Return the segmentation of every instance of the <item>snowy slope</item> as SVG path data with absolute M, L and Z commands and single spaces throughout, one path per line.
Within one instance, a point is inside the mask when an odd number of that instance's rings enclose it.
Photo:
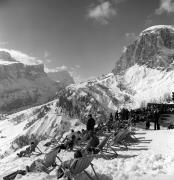
M 137 107 L 139 107 L 143 101 L 146 105 L 149 102 L 168 103 L 168 100 L 171 100 L 171 96 L 174 91 L 174 71 L 164 71 L 148 68 L 145 66 L 134 65 L 125 72 L 124 78 L 126 86 L 130 88 L 134 93 L 134 100 L 137 104 Z
M 174 178 L 174 174 L 173 170 L 174 166 L 174 157 L 173 153 L 174 149 L 174 140 L 173 142 L 174 134 L 174 130 L 165 130 L 165 129 L 158 131 L 137 129 L 135 136 L 139 139 L 139 143 L 134 145 L 130 146 L 128 151 L 117 148 L 116 149 L 119 154 L 117 158 L 107 160 L 102 158 L 94 159 L 93 163 L 100 180 L 147 180 L 155 180 L 160 179 L 171 180 Z M 30 165 L 33 161 L 39 158 L 43 158 L 45 156 L 43 155 L 39 157 L 33 156 L 30 158 L 17 158 L 15 152 L 1 160 L 0 167 L 0 178 L 4 175 L 14 171 L 18 169 L 25 169 L 25 165 Z M 52 180 L 56 179 L 56 169 L 49 175 L 42 173 L 30 173 L 25 176 L 19 176 L 15 179 L 28 180 L 34 179 L 37 180 L 43 180 L 48 179 Z M 63 151 L 58 155 L 63 161 L 69 159 L 73 158 L 73 152 L 67 152 Z M 87 176 L 83 173 L 74 179 L 76 180 L 87 180 Z M 88 168 L 87 171 L 93 175 L 91 168 Z M 42 147 L 42 142 L 39 147 L 43 150 Z
M 7 116 L 6 117 L 5 119 L 0 121 L 0 157 L 3 158 L 5 157 L 3 156 L 7 156 L 16 150 L 29 143 L 32 138 L 32 136 L 36 137 L 38 139 L 43 139 L 41 140 L 47 139 L 51 137 L 58 137 L 62 135 L 63 133 L 68 131 L 75 126 L 75 124 L 81 125 L 79 124 L 81 124 L 78 120 L 74 119 L 71 119 L 64 114 L 60 113 L 60 108 L 57 107 L 57 100 L 55 100 L 51 102 L 43 105 L 32 108 Z

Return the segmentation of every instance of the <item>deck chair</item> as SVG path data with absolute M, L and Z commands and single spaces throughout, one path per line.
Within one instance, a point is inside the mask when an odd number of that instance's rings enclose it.
M 37 169 L 36 166 L 37 163 L 36 162 L 40 161 L 42 166 L 47 171 L 43 171 L 49 174 L 52 170 L 54 170 L 57 165 L 56 162 L 56 158 L 57 158 L 61 161 L 59 157 L 57 156 L 58 150 L 59 149 L 55 149 L 51 150 L 49 153 L 48 152 L 45 156 L 43 160 L 39 159 L 33 162 L 30 167 L 28 166 L 26 166 L 26 170 L 18 170 L 3 177 L 3 180 L 14 180 L 18 173 L 19 174 L 24 175 L 28 172 L 33 172 L 34 169 Z
M 25 149 L 25 150 L 20 152 L 20 153 L 17 154 L 19 158 L 20 157 L 30 157 L 32 155 L 41 155 L 42 153 L 42 152 L 38 147 L 38 143 L 33 143 L 35 144 L 32 144 Z
M 56 164 L 56 157 L 61 163 L 62 161 L 57 154 L 59 153 L 59 148 L 55 148 L 53 149 L 49 152 L 46 154 L 45 155 L 44 160 L 44 164 L 46 167 L 55 166 Z
M 128 145 L 125 140 L 128 135 L 129 133 L 130 135 L 130 131 L 128 129 L 124 129 L 124 130 L 119 131 L 117 135 L 113 137 L 111 144 L 112 147 L 113 145 L 121 147 L 121 145 L 123 145 L 125 149 L 126 148 L 128 151 Z
M 14 180 L 18 174 L 25 175 L 26 173 L 26 171 L 24 170 L 18 170 L 14 172 L 3 177 L 3 180 Z
M 53 170 L 55 169 L 57 165 L 56 161 L 56 157 L 57 158 L 61 161 L 59 157 L 57 155 L 59 151 L 59 149 L 55 148 L 53 149 L 49 152 L 46 154 L 45 155 L 44 159 L 38 159 L 34 161 L 31 165 L 26 167 L 28 173 L 29 172 L 46 172 L 48 174 Z
M 99 180 L 99 179 L 94 168 L 93 163 L 92 165 L 93 156 L 85 156 L 87 157 L 76 158 L 73 160 L 68 170 L 68 174 L 67 172 L 67 169 L 62 168 L 64 169 L 63 170 L 66 176 L 67 173 L 69 179 L 73 178 L 83 172 L 87 175 L 90 180 L 94 180 L 94 179 L 86 170 L 90 165 L 94 173 L 97 180 Z
M 113 135 L 113 133 L 110 134 L 104 137 L 100 143 L 97 147 L 97 149 L 101 150 L 99 152 L 103 157 L 107 159 L 106 155 L 104 154 L 107 153 L 113 155 L 116 157 L 118 156 L 118 155 L 115 149 L 110 145 L 109 141 L 110 139 Z
M 43 145 L 47 147 L 53 146 L 53 148 L 56 144 L 56 147 L 58 143 L 59 144 L 63 143 L 62 137 L 63 139 L 63 133 L 62 135 L 57 138 L 57 139 L 53 137 L 49 136 L 48 137 L 52 139 Z

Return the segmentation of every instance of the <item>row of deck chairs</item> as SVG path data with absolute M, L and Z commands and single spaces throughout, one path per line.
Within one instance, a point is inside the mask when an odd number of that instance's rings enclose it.
M 136 142 L 137 142 L 137 140 L 135 136 L 127 129 L 123 129 L 115 135 L 115 133 L 111 133 L 105 136 L 100 143 L 100 144 L 95 148 L 99 150 L 97 154 L 88 155 L 84 157 L 74 159 L 73 163 L 72 164 L 68 170 L 71 178 L 76 176 L 76 175 L 81 173 L 83 172 L 87 175 L 89 179 L 94 180 L 94 179 L 86 170 L 90 165 L 91 167 L 97 180 L 99 180 L 99 178 L 96 173 L 93 165 L 92 162 L 94 158 L 99 157 L 100 154 L 102 158 L 108 159 L 106 153 L 110 153 L 108 154 L 113 155 L 112 157 L 116 158 L 118 155 L 116 151 L 113 147 L 113 145 L 120 145 L 124 140 L 124 144 L 127 148 L 128 144 L 125 143 Z M 64 169 L 65 173 L 67 170 L 65 169 Z
M 99 179 L 95 171 L 95 169 L 92 163 L 93 159 L 95 158 L 102 157 L 106 159 L 110 158 L 111 156 L 115 159 L 118 155 L 118 154 L 115 149 L 115 146 L 124 146 L 127 150 L 131 140 L 131 142 L 137 142 L 137 140 L 133 134 L 127 129 L 123 129 L 119 131 L 117 132 L 119 133 L 112 132 L 114 133 L 109 133 L 106 135 L 104 137 L 96 148 L 98 150 L 96 154 L 86 154 L 85 156 L 78 158 L 73 159 L 71 165 L 68 169 L 63 169 L 65 175 L 68 170 L 68 178 L 70 179 L 83 172 L 87 175 L 89 179 L 94 180 L 94 179 L 86 170 L 90 165 L 91 167 L 97 180 L 99 180 Z M 59 153 L 57 146 L 50 151 L 50 152 L 45 154 L 45 156 L 43 160 L 43 163 L 46 169 L 48 169 L 47 173 L 48 173 L 54 169 L 57 165 L 56 163 L 56 159 L 58 159 L 62 164 L 62 160 L 58 155 L 58 151 Z M 19 171 L 16 172 L 2 178 L 5 180 L 10 180 L 14 179 L 19 172 Z M 31 169 L 27 169 L 27 171 L 31 172 Z M 85 150 L 85 147 L 81 147 L 81 148 Z

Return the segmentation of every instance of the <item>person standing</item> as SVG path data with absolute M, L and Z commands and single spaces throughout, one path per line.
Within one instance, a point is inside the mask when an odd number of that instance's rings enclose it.
M 87 131 L 89 132 L 90 131 L 94 131 L 95 121 L 93 117 L 92 118 L 92 114 L 89 114 L 88 116 L 88 120 L 86 126 Z
M 159 118 L 160 114 L 158 110 L 155 110 L 154 115 L 154 130 L 156 130 L 160 129 L 159 126 Z
M 113 124 L 113 116 L 111 112 L 110 115 L 109 119 L 107 123 L 108 132 L 112 132 L 111 131 Z

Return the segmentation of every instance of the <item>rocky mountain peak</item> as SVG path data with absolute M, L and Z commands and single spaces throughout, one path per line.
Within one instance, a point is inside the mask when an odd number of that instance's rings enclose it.
M 160 69 L 161 70 L 170 70 L 174 68 L 174 63 L 173 65 L 174 57 L 174 27 L 172 26 L 159 25 L 157 26 L 153 26 L 142 31 L 135 41 L 131 44 L 126 47 L 122 55 L 118 61 L 117 61 L 114 69 L 113 70 L 114 74 L 119 74 L 123 72 L 130 67 L 136 64 L 140 65 L 144 65 L 150 68 Z
M 11 54 L 5 51 L 0 51 L 0 59 L 1 61 L 5 61 L 18 62 L 13 58 L 12 58 Z

